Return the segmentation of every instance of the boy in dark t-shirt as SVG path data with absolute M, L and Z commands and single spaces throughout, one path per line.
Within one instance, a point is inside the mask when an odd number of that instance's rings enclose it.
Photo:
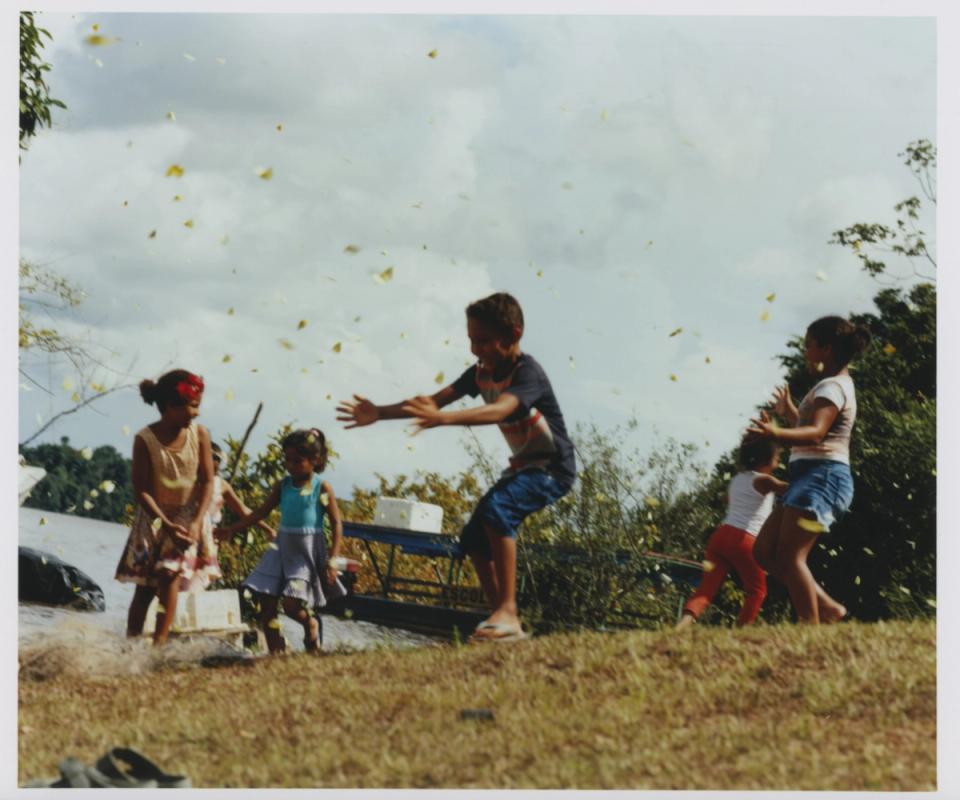
M 450 385 L 431 396 L 420 396 L 391 405 L 379 406 L 359 395 L 338 405 L 338 420 L 350 423 L 347 428 L 368 425 L 382 419 L 414 418 L 420 430 L 442 425 L 498 424 L 512 452 L 509 467 L 481 500 L 460 536 L 461 547 L 471 558 L 492 611 L 470 639 L 477 641 L 511 641 L 525 638 L 516 607 L 516 533 L 524 518 L 559 499 L 570 490 L 576 474 L 574 453 L 557 400 L 542 368 L 532 357 L 519 350 L 524 327 L 520 304 L 508 293 L 498 293 L 471 304 L 466 310 L 471 351 L 479 360 Z M 474 408 L 445 412 L 440 409 L 466 395 L 474 397 L 480 394 L 486 403 Z

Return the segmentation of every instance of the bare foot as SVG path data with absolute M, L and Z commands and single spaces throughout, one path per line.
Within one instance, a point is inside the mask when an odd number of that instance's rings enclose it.
M 320 648 L 319 637 L 319 621 L 315 618 L 310 616 L 307 628 L 308 630 L 304 640 L 304 644 L 306 652 L 318 652 Z
M 696 623 L 696 619 L 690 614 L 684 613 L 681 618 L 675 626 L 675 630 L 682 630 L 691 627 Z
M 846 607 L 838 603 L 827 605 L 819 609 L 819 616 L 821 623 L 828 624 L 840 621 L 847 615 L 847 611 Z

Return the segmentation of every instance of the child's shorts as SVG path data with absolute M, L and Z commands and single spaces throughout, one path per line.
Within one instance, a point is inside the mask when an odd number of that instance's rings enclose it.
M 572 488 L 543 469 L 527 469 L 502 478 L 484 495 L 464 528 L 459 541 L 464 552 L 481 554 L 487 558 L 491 557 L 490 546 L 484 531 L 484 522 L 501 535 L 514 538 L 524 518 L 554 502 L 567 493 Z
M 826 530 L 850 508 L 854 494 L 854 484 L 849 465 L 839 461 L 816 459 L 799 459 L 790 462 L 788 470 L 789 487 L 781 498 L 782 505 L 805 511 L 812 511 L 820 524 Z

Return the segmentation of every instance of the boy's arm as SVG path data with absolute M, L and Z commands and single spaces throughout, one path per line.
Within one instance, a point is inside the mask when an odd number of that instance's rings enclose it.
M 387 405 L 376 405 L 367 398 L 354 394 L 354 401 L 342 401 L 337 407 L 337 420 L 350 423 L 345 426 L 346 429 L 368 425 L 381 420 L 408 418 L 415 415 L 406 410 L 410 400 L 405 400 Z M 462 393 L 453 386 L 449 385 L 429 397 L 420 397 L 416 399 L 430 402 L 438 409 L 450 404 L 461 397 Z
M 493 402 L 477 407 L 447 412 L 441 411 L 431 402 L 432 398 L 420 397 L 407 401 L 403 407 L 407 415 L 415 418 L 417 431 L 442 425 L 463 425 L 467 426 L 500 423 L 520 408 L 520 401 L 517 396 L 509 392 L 504 392 Z

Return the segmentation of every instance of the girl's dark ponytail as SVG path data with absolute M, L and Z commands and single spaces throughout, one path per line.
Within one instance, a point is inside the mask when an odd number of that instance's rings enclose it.
M 149 379 L 144 379 L 139 385 L 140 394 L 144 402 L 149 405 L 152 405 L 156 403 L 157 387 L 156 383 Z
M 140 393 L 145 403 L 156 406 L 162 413 L 167 406 L 181 406 L 202 396 L 204 385 L 201 377 L 183 369 L 176 369 L 164 374 L 156 382 L 147 378 L 139 384 Z

